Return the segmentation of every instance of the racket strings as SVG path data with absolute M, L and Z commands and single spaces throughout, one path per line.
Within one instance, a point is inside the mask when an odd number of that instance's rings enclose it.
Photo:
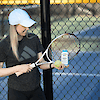
M 68 48 L 69 54 L 69 59 L 71 59 L 78 53 L 79 49 L 79 40 L 75 37 L 77 36 L 72 35 L 68 38 L 70 38 L 70 47 Z M 70 49 L 70 50 L 69 51 L 69 49 Z
M 79 41 L 74 35 L 66 34 L 68 35 L 64 35 L 58 38 L 54 41 L 53 42 L 50 47 L 49 50 L 51 58 L 53 61 L 60 60 L 61 60 L 61 56 L 62 50 L 67 50 L 69 54 L 69 60 L 73 58 L 77 53 L 79 49 Z

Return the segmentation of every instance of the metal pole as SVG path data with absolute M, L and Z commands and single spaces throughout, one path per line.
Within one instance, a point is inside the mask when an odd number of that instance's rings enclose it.
M 40 1 L 41 5 L 41 26 L 42 30 L 41 28 L 42 34 L 42 42 L 44 49 L 46 49 L 48 45 L 51 41 L 50 25 L 50 0 L 42 0 Z M 46 100 L 53 100 L 53 96 L 52 81 L 52 69 L 47 69 L 49 70 L 45 70 L 43 71 L 44 85 L 44 91 L 46 96 Z

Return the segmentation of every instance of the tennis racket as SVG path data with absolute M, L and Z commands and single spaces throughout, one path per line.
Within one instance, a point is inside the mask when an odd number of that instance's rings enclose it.
M 49 44 L 47 48 L 40 58 L 41 59 L 38 59 L 34 64 L 33 62 L 30 66 L 34 68 L 34 67 L 44 64 L 49 63 L 53 63 L 58 60 L 62 61 L 61 60 L 61 54 L 63 50 L 67 50 L 68 52 L 68 61 L 70 61 L 72 59 L 79 53 L 80 49 L 80 42 L 78 38 L 78 37 L 71 33 L 66 33 L 59 35 L 59 36 L 52 40 L 50 44 Z M 42 62 L 40 63 L 41 60 L 45 55 L 48 61 L 46 62 Z

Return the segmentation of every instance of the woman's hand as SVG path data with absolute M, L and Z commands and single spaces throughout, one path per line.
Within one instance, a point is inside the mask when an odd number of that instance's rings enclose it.
M 65 66 L 64 64 L 60 64 L 57 68 L 54 64 L 50 66 L 54 66 L 52 67 L 55 68 L 59 70 L 61 70 L 65 68 L 68 68 L 69 66 L 70 65 Z
M 29 66 L 32 64 L 21 64 L 23 65 L 18 65 L 16 66 L 16 70 L 17 70 L 15 74 L 17 75 L 17 77 L 22 74 L 25 73 L 27 73 L 31 71 L 32 69 L 33 68 Z
M 53 67 L 54 65 L 54 69 L 55 68 L 59 70 L 61 70 L 65 68 L 68 68 L 69 66 L 70 65 L 65 66 L 60 60 L 56 60 L 54 63 Z M 51 67 L 52 67 L 52 66 L 51 65 Z

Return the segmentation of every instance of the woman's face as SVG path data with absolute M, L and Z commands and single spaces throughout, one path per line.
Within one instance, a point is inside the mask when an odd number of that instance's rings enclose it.
M 16 31 L 17 31 L 19 35 L 24 36 L 26 35 L 27 30 L 29 30 L 29 28 L 27 27 L 25 27 L 19 24 L 19 25 L 16 26 Z

